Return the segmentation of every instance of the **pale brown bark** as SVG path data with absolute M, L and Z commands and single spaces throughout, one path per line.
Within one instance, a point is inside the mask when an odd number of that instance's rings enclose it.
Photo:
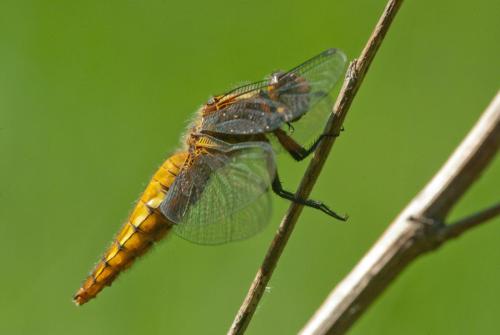
M 336 287 L 302 330 L 300 334 L 344 334 L 380 294 L 417 256 L 436 249 L 446 242 L 500 214 L 500 202 L 494 206 L 451 224 L 444 223 L 447 214 L 469 187 L 481 174 L 499 150 L 500 142 L 500 94 L 499 92 L 471 131 L 439 171 L 426 186 L 395 219 L 379 239 L 348 275 Z

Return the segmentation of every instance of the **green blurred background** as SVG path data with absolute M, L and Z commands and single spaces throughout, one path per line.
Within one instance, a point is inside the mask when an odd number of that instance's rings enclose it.
M 248 288 L 288 204 L 277 198 L 272 222 L 263 233 L 247 241 L 214 247 L 194 245 L 175 237 L 164 241 L 94 301 L 77 309 L 70 299 L 121 225 L 152 173 L 177 145 L 182 132 L 195 109 L 209 97 L 245 80 L 257 80 L 274 70 L 293 66 L 329 47 L 340 47 L 351 59 L 358 55 L 387 1 L 199 1 L 19 1 L 3 0 L 0 5 L 0 253 L 1 257 L 0 334 L 225 334 Z M 296 334 L 337 282 L 350 270 L 400 210 L 434 174 L 478 118 L 499 88 L 500 48 L 499 1 L 408 1 L 404 4 L 374 62 L 348 116 L 343 132 L 312 195 L 351 217 L 344 225 L 316 211 L 305 209 L 250 326 L 248 334 Z M 495 220 L 411 265 L 352 329 L 352 334 L 492 334 L 500 328 L 500 219 Z M 453 211 L 455 219 L 493 203 L 499 197 L 500 165 L 498 158 Z M 285 186 L 294 190 L 307 163 L 298 164 L 283 155 L 278 159 Z

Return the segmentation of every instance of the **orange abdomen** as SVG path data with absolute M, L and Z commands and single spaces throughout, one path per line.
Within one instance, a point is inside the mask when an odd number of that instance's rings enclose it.
M 166 160 L 154 175 L 135 207 L 127 222 L 123 226 L 101 259 L 75 295 L 74 300 L 77 305 L 83 304 L 96 296 L 105 286 L 109 286 L 120 273 L 131 265 L 137 257 L 143 254 L 151 247 L 153 243 L 161 239 L 172 228 L 172 223 L 161 214 L 158 208 L 165 197 L 166 193 L 178 174 L 188 155 L 185 151 L 174 155 Z

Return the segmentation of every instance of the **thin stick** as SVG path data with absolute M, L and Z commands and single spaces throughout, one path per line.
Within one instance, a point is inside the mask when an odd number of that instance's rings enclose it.
M 447 226 L 443 222 L 448 212 L 483 171 L 499 150 L 500 142 L 500 92 L 493 101 L 470 132 L 440 170 L 426 186 L 398 216 L 374 245 L 349 274 L 332 292 L 303 329 L 300 334 L 344 334 L 350 327 L 380 294 L 417 256 L 436 249 L 454 236 L 498 214 L 498 206 L 451 226 Z
M 448 240 L 449 239 L 458 237 L 471 229 L 478 226 L 495 217 L 500 215 L 500 203 L 497 204 L 476 213 L 446 226 L 442 233 L 444 239 Z
M 346 115 L 353 100 L 377 51 L 385 36 L 403 0 L 390 0 L 359 58 L 350 63 L 345 80 L 330 117 L 325 127 L 324 133 L 333 134 L 339 133 Z M 302 211 L 302 205 L 292 203 L 283 219 L 251 286 L 229 330 L 228 334 L 243 334 L 251 319 L 289 238 Z M 335 137 L 326 137 L 321 143 L 317 149 L 302 179 L 296 195 L 303 199 L 308 198 L 332 147 L 335 141 Z

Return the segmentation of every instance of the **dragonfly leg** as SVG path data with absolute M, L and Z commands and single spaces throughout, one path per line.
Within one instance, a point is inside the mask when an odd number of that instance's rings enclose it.
M 297 197 L 292 193 L 283 189 L 281 182 L 277 174 L 272 184 L 273 191 L 279 196 L 283 198 L 303 205 L 309 207 L 314 208 L 320 210 L 326 214 L 335 218 L 342 221 L 346 221 L 348 217 L 347 215 L 342 215 L 338 214 L 332 210 L 322 202 L 310 199 L 301 199 Z
M 305 148 L 300 144 L 295 141 L 292 137 L 287 134 L 281 129 L 277 129 L 274 133 L 278 139 L 279 142 L 296 161 L 301 161 L 306 158 L 316 150 L 318 146 L 325 137 L 336 137 L 340 135 L 323 134 L 319 136 L 309 148 Z

